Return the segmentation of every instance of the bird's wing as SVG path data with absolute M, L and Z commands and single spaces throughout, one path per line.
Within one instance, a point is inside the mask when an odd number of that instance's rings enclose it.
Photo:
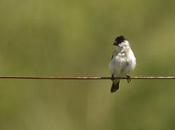
M 111 61 L 113 57 L 117 55 L 118 55 L 119 51 L 118 50 L 114 50 L 112 54 Z
M 120 65 L 122 65 L 121 62 L 120 56 L 118 54 L 121 52 L 119 50 L 115 50 L 113 53 L 111 60 L 111 62 L 109 64 L 109 69 L 111 70 L 112 74 L 116 76 L 116 75 L 119 76 L 122 66 Z

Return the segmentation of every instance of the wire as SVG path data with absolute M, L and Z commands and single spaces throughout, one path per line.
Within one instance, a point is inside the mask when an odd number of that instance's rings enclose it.
M 88 76 L 90 77 L 84 76 L 76 77 L 72 76 L 68 77 L 70 76 L 65 77 L 63 76 L 0 76 L 0 80 L 4 79 L 8 79 L 11 80 L 9 79 L 13 80 L 11 79 L 18 80 L 111 80 L 112 78 L 113 77 L 108 77 L 92 76 Z M 166 79 L 164 80 L 169 79 L 167 80 L 171 79 L 175 79 L 175 76 L 136 76 L 132 77 L 116 77 L 113 79 L 132 79 L 136 80 L 140 79 L 145 80 L 149 80 L 162 79 Z

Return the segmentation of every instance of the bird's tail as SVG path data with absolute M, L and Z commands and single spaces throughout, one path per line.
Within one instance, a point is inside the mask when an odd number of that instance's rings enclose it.
M 120 80 L 113 80 L 112 86 L 111 89 L 111 93 L 116 92 L 119 88 L 119 86 Z

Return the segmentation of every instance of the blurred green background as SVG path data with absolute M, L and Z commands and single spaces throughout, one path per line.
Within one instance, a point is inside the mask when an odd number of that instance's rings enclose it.
M 137 58 L 137 68 L 131 75 L 144 76 L 164 76 L 175 75 L 175 71 L 174 67 L 175 61 L 175 1 L 173 0 L 121 0 L 110 0 L 106 1 L 96 0 L 83 1 L 79 0 L 48 0 L 23 0 L 0 0 L 0 76 L 20 76 L 24 75 L 37 76 L 109 76 L 108 64 L 110 60 L 113 49 L 112 43 L 116 36 L 121 34 L 125 35 L 130 42 Z M 128 85 L 125 80 L 121 82 L 120 90 L 116 93 L 110 94 L 111 81 L 70 81 L 26 80 L 0 80 L 0 130 L 101 130 L 129 130 L 170 130 L 175 129 L 175 104 L 174 100 L 175 96 L 175 81 L 171 80 L 134 80 Z

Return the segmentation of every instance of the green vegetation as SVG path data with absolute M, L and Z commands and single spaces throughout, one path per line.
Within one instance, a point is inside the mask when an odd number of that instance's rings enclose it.
M 108 64 L 110 60 L 113 49 L 112 42 L 116 36 L 122 34 L 126 36 L 129 40 L 137 58 L 137 66 L 132 75 L 143 76 L 164 76 L 175 75 L 175 71 L 174 67 L 175 61 L 175 16 L 175 0 L 131 0 L 112 0 L 104 1 L 96 0 L 84 1 L 78 0 L 74 1 L 68 0 L 52 0 L 48 1 L 44 0 L 32 0 L 28 1 L 12 0 L 0 0 L 0 75 L 5 76 L 11 75 L 18 76 L 22 75 L 69 76 L 109 76 Z M 175 81 L 171 80 L 134 80 L 129 84 L 123 80 L 119 92 L 112 94 L 110 93 L 111 81 L 75 81 L 21 80 L 0 80 L 0 130 L 117 130 L 170 130 L 175 129 L 175 105 L 174 101 L 175 95 Z

